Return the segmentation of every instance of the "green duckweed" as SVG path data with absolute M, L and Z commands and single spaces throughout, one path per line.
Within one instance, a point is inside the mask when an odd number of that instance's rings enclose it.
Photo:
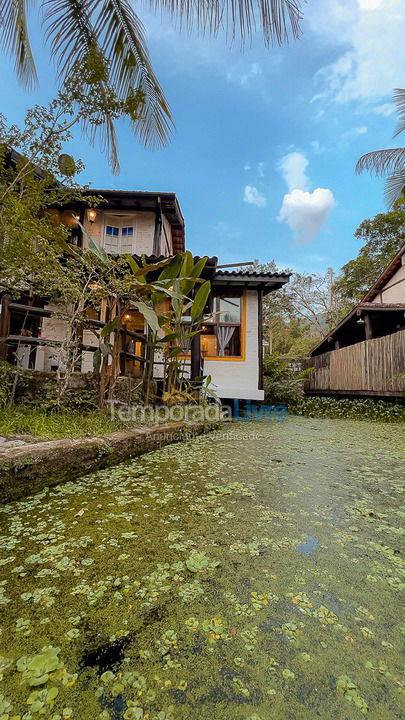
M 371 720 L 400 720 L 405 686 L 400 660 L 404 629 L 401 625 L 400 594 L 405 585 L 403 550 L 403 486 L 405 459 L 402 425 L 289 417 L 286 422 L 240 423 L 182 444 L 166 447 L 136 460 L 42 492 L 0 508 L 1 581 L 0 720 L 272 720 L 353 720 L 366 716 Z

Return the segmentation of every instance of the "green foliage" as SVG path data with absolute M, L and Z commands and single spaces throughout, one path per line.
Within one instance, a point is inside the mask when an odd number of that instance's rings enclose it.
M 355 233 L 355 237 L 363 242 L 356 258 L 350 261 L 344 265 L 335 286 L 337 292 L 341 299 L 343 312 L 348 310 L 360 300 L 400 248 L 405 241 L 405 209 L 402 205 L 389 212 L 376 215 L 372 220 L 367 219 L 362 222 Z
M 359 718 L 366 702 L 371 717 L 401 716 L 402 646 L 400 600 L 403 581 L 401 482 L 403 456 L 402 427 L 379 424 L 317 420 L 289 416 L 286 421 L 255 424 L 233 423 L 225 436 L 224 431 L 166 447 L 111 468 L 39 492 L 1 507 L 2 538 L 0 591 L 4 591 L 2 648 L 0 713 L 26 720 L 114 720 L 119 717 L 155 720 L 181 720 L 198 715 L 198 719 L 285 720 L 287 706 L 292 718 L 308 718 L 308 697 L 301 688 L 321 687 L 316 702 L 319 717 Z M 55 669 L 41 658 L 32 678 L 31 660 L 44 653 L 45 636 L 63 667 Z M 194 556 L 197 573 L 189 570 L 187 560 Z M 215 570 L 211 558 L 222 564 Z M 102 660 L 94 667 L 91 658 Z
M 289 360 L 283 360 L 276 354 L 266 353 L 264 357 L 263 365 L 265 401 L 268 404 L 285 404 L 288 406 L 293 405 L 300 401 L 304 395 L 303 385 L 305 377 L 308 371 L 303 372 L 295 369 Z
M 309 417 L 320 418 L 334 418 L 360 420 L 367 420 L 387 422 L 405 422 L 405 405 L 383 400 L 376 400 L 371 398 L 357 399 L 306 396 L 292 407 L 292 412 Z
M 185 563 L 187 568 L 191 572 L 196 573 L 208 569 L 212 569 L 218 566 L 219 562 L 215 561 L 211 561 L 205 552 L 193 551 L 187 559 Z
M 3 410 L 0 414 L 0 436 L 7 436 L 19 434 L 29 434 L 44 440 L 85 437 L 90 436 L 104 436 L 130 425 L 119 420 L 112 420 L 109 412 L 102 410 L 87 412 L 81 410 L 69 411 L 50 412 L 39 408 L 34 408 L 15 405 L 11 408 Z
M 28 390 L 30 373 L 23 369 L 18 369 L 6 362 L 0 360 L 0 408 L 6 408 L 8 405 L 13 392 L 13 388 L 17 377 L 16 390 L 16 396 L 23 396 Z
M 358 686 L 346 675 L 342 675 L 338 677 L 336 686 L 338 691 L 344 695 L 347 700 L 351 703 L 364 714 L 367 714 L 368 710 L 367 704 L 363 697 L 359 693 Z
M 17 662 L 17 670 L 22 674 L 22 678 L 31 686 L 35 686 L 44 685 L 48 680 L 51 672 L 64 667 L 58 656 L 61 649 L 49 646 L 43 648 L 42 653 L 34 656 L 22 656 Z M 57 696 L 54 693 L 53 698 Z

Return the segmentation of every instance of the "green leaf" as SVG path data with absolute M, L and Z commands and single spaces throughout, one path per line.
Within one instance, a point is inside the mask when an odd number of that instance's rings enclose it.
M 156 271 L 161 268 L 166 266 L 167 265 L 171 262 L 171 258 L 167 258 L 167 259 L 154 263 L 148 265 L 140 266 L 138 270 L 135 273 L 136 276 L 149 274 L 149 272 Z
M 194 264 L 193 257 L 190 251 L 186 251 L 184 254 L 183 261 L 180 271 L 179 276 L 181 278 L 186 278 L 190 277 L 192 272 L 194 268 Z
M 208 258 L 209 257 L 205 256 L 198 261 L 197 262 L 191 272 L 190 277 L 199 278 L 205 266 L 208 259 Z
M 158 317 L 154 310 L 143 302 L 139 301 L 134 303 L 135 308 L 136 306 L 145 319 L 148 325 L 152 330 L 153 332 L 158 333 L 160 329 Z
M 124 256 L 132 271 L 135 275 L 137 273 L 140 267 L 133 257 L 129 254 L 125 254 L 125 256 Z
M 121 322 L 121 318 L 119 314 L 117 316 L 113 318 L 113 320 L 108 323 L 102 328 L 101 333 L 101 337 L 105 337 L 111 333 L 119 326 Z
M 196 320 L 202 313 L 206 304 L 211 288 L 210 282 L 206 280 L 199 288 L 194 298 L 191 310 L 191 316 L 192 320 Z
M 178 253 L 171 261 L 162 271 L 158 277 L 158 281 L 168 280 L 172 280 L 176 278 L 183 263 L 183 255 Z
M 166 343 L 170 342 L 178 337 L 178 333 L 174 332 L 172 332 L 160 339 L 161 344 L 162 343 Z
M 79 220 L 77 222 L 79 226 L 86 238 L 88 243 L 88 250 L 98 257 L 106 265 L 108 261 L 108 255 L 105 251 L 89 234 L 85 228 Z

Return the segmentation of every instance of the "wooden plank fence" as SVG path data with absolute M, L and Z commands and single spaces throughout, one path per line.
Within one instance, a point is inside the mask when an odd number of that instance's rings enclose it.
M 305 383 L 305 393 L 310 394 L 330 394 L 405 397 L 405 329 L 380 338 L 365 341 L 343 348 L 305 359 L 304 368 L 313 368 Z

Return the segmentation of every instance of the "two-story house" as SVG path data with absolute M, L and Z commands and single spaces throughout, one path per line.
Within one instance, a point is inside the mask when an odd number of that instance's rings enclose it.
M 201 323 L 201 332 L 192 339 L 187 361 L 189 376 L 195 378 L 202 374 L 211 376 L 213 388 L 220 398 L 262 400 L 264 396 L 262 380 L 262 299 L 264 295 L 281 287 L 288 281 L 288 273 L 265 274 L 219 265 L 217 257 L 207 259 L 204 275 L 211 283 L 211 294 Z M 109 253 L 114 255 L 128 253 L 136 257 L 145 256 L 152 261 L 162 256 L 169 257 L 185 250 L 185 223 L 175 194 L 147 192 L 92 189 L 91 194 L 103 196 L 104 202 L 94 210 L 83 206 L 61 211 L 61 220 L 71 227 L 71 241 L 78 246 L 87 247 L 87 234 Z M 27 300 L 16 303 L 3 300 L 0 336 L 0 355 L 37 370 L 51 371 L 57 369 L 57 351 L 54 346 L 64 335 L 64 321 L 57 317 L 58 303 L 42 303 L 41 311 L 31 305 L 27 316 Z M 121 366 L 121 374 L 139 376 L 142 370 L 145 349 L 144 340 L 146 330 L 143 317 L 135 310 L 131 310 L 124 316 L 126 339 Z M 93 369 L 93 354 L 97 342 L 91 330 L 84 330 L 80 368 L 84 373 Z M 162 360 L 157 353 L 154 359 L 153 375 L 158 384 L 163 374 Z M 25 331 L 29 326 L 31 338 L 21 338 L 21 326 L 23 315 L 25 319 Z M 78 218 L 86 231 L 85 235 L 80 231 Z M 104 317 L 100 316 L 93 320 L 101 324 Z

